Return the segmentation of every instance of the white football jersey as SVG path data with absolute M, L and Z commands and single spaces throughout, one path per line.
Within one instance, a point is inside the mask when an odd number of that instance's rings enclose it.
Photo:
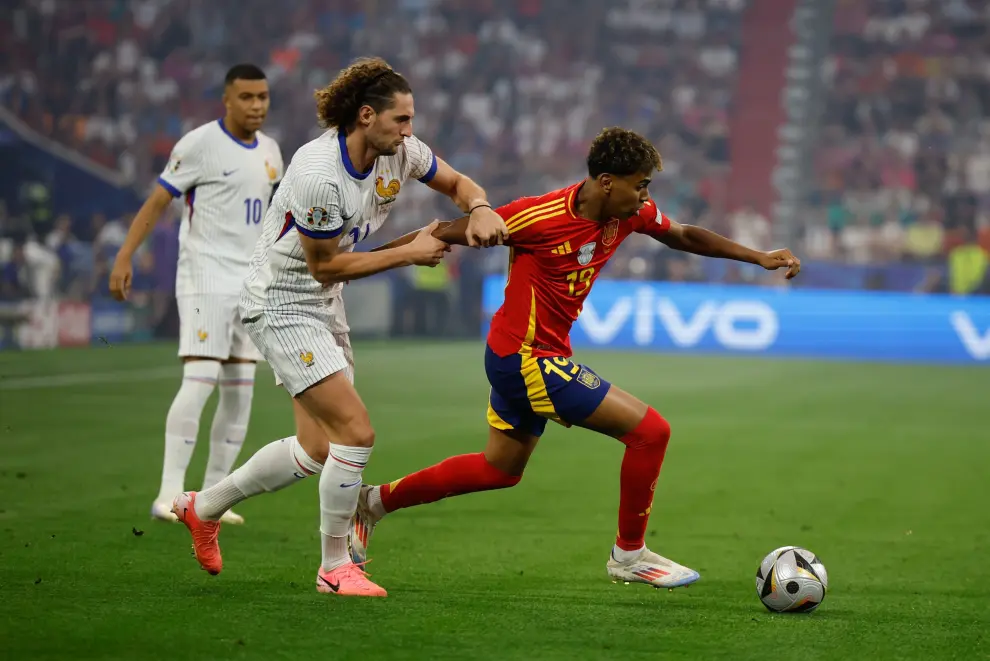
M 175 197 L 185 196 L 179 239 L 180 244 L 176 284 L 176 294 L 210 294 L 239 295 L 250 264 L 251 257 L 261 232 L 273 188 L 282 178 L 283 164 L 279 146 L 273 139 L 257 131 L 253 144 L 242 143 L 228 132 L 221 119 L 198 127 L 181 138 L 173 148 L 170 160 L 157 182 Z
M 294 155 L 265 219 L 262 237 L 257 243 L 242 297 L 242 311 L 249 316 L 280 306 L 322 304 L 339 295 L 343 285 L 325 288 L 309 273 L 298 233 L 317 238 L 332 238 L 341 234 L 340 249 L 349 251 L 380 228 L 388 216 L 403 185 L 411 176 L 426 184 L 435 176 L 438 161 L 430 148 L 413 136 L 406 139 L 395 155 L 378 157 L 368 172 L 359 173 L 352 164 L 346 148 L 345 137 L 334 128 L 302 147 Z

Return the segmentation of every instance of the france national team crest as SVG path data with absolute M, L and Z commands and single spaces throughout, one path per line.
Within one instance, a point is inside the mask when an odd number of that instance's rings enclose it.
M 585 266 L 591 262 L 593 258 L 596 246 L 596 241 L 580 246 L 578 253 L 578 262 L 581 266 Z
M 609 247 L 617 238 L 620 221 L 617 219 L 613 218 L 606 223 L 603 229 L 602 242 L 605 247 Z
M 384 183 L 384 178 L 380 175 L 376 180 L 376 192 L 380 198 L 379 205 L 385 205 L 394 202 L 399 192 L 401 185 L 397 179 L 392 179 L 387 186 Z

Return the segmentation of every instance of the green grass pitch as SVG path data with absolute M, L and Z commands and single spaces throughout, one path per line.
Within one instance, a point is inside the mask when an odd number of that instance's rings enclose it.
M 395 514 L 380 526 L 373 543 L 371 573 L 391 593 L 387 600 L 336 599 L 316 594 L 314 580 L 319 558 L 317 480 L 245 503 L 246 527 L 223 529 L 224 573 L 214 578 L 197 569 L 184 527 L 150 521 L 147 511 L 158 486 L 164 417 L 181 374 L 171 345 L 0 354 L 0 659 L 535 659 L 990 658 L 990 370 L 581 352 L 577 357 L 653 405 L 671 421 L 674 434 L 657 491 L 648 542 L 655 550 L 702 572 L 699 584 L 672 592 L 610 583 L 604 568 L 616 526 L 620 444 L 590 433 L 551 425 L 520 486 L 508 491 L 473 495 Z M 484 446 L 486 389 L 480 342 L 460 344 L 358 344 L 358 385 L 379 435 L 366 480 L 387 481 L 456 453 L 479 451 Z M 787 543 L 805 546 L 822 556 L 832 587 L 821 609 L 810 615 L 770 615 L 755 597 L 754 573 L 764 553 Z M 266 368 L 260 370 L 251 425 L 242 460 L 267 441 L 293 433 L 289 402 Z M 198 487 L 205 461 L 212 402 L 205 415 L 187 487 Z

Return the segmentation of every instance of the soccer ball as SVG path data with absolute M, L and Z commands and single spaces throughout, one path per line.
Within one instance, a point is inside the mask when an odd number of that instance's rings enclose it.
M 828 579 L 826 569 L 818 557 L 812 552 L 798 546 L 786 546 L 774 550 L 764 558 L 756 573 L 756 590 L 761 602 L 772 612 L 810 612 L 819 606 L 824 599 L 827 591 Z

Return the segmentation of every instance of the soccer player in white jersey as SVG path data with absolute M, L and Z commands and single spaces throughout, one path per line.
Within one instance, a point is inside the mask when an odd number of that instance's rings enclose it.
M 284 170 L 279 145 L 260 131 L 270 106 L 269 89 L 263 71 L 250 63 L 233 66 L 226 75 L 223 98 L 226 116 L 194 129 L 179 140 L 151 195 L 140 209 L 117 256 L 110 278 L 110 292 L 119 300 L 127 299 L 132 277 L 132 257 L 173 198 L 184 197 L 176 287 L 180 326 L 179 355 L 183 362 L 183 380 L 166 416 L 164 462 L 159 493 L 152 505 L 151 514 L 156 519 L 177 521 L 171 510 L 173 498 L 184 490 L 185 475 L 198 435 L 202 410 L 215 387 L 219 382 L 219 401 L 210 432 L 210 450 L 203 488 L 216 484 L 229 473 L 244 441 L 250 416 L 256 361 L 262 358 L 241 322 L 238 307 L 240 293 L 270 200 Z M 223 521 L 242 524 L 243 518 L 228 510 Z
M 186 492 L 175 499 L 174 511 L 190 530 L 197 560 L 211 575 L 221 572 L 222 562 L 217 537 L 223 512 L 246 498 L 292 485 L 309 475 L 320 474 L 322 559 L 316 581 L 319 592 L 342 595 L 383 596 L 387 593 L 350 560 L 346 536 L 375 437 L 365 406 L 352 384 L 353 362 L 341 298 L 341 283 L 406 265 L 436 265 L 450 247 L 429 235 L 436 222 L 403 248 L 372 253 L 353 253 L 351 248 L 381 227 L 409 179 L 417 179 L 448 197 L 469 215 L 469 244 L 478 247 L 499 244 L 508 232 L 503 221 L 491 208 L 481 187 L 434 156 L 431 150 L 412 135 L 413 97 L 408 82 L 380 58 L 357 60 L 316 96 L 320 121 L 329 130 L 303 147 L 294 156 L 265 221 L 241 300 L 242 315 L 249 333 L 292 398 L 297 434 L 268 444 L 217 485 L 200 493 Z

